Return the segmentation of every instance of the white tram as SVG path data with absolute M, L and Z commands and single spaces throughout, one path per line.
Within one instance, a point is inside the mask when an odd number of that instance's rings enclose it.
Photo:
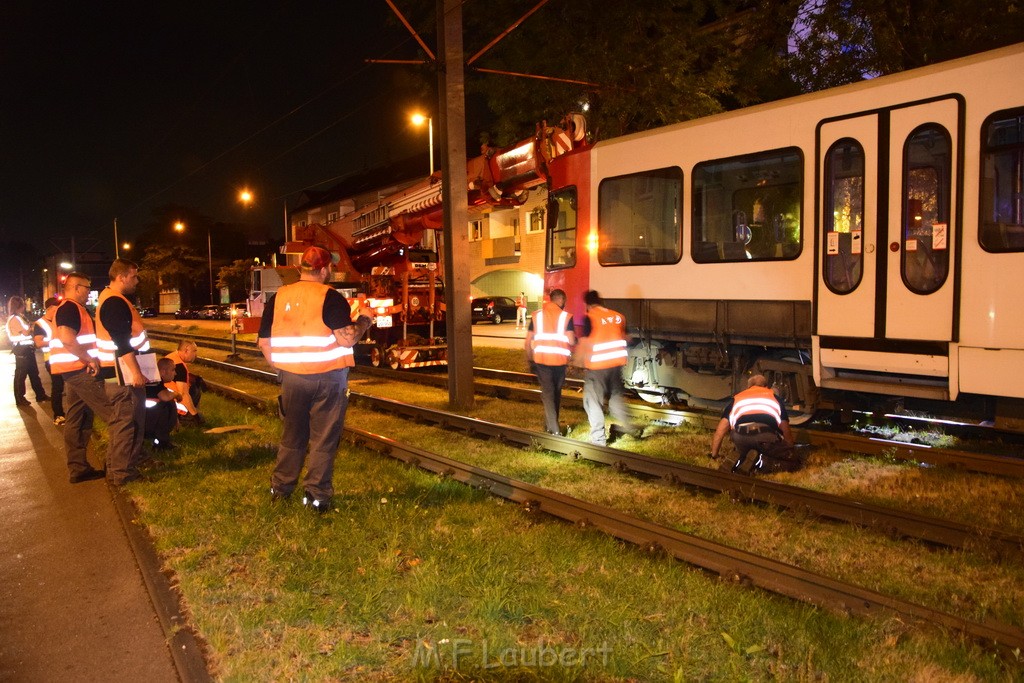
M 626 382 L 647 398 L 702 404 L 724 399 L 740 387 L 744 376 L 756 370 L 770 376 L 792 407 L 804 414 L 868 398 L 896 397 L 968 408 L 1008 429 L 1024 429 L 1024 105 L 1024 43 L 1007 48 L 842 87 L 596 143 L 553 160 L 545 285 L 565 289 L 578 322 L 583 316 L 582 292 L 593 288 L 626 317 L 634 340 Z

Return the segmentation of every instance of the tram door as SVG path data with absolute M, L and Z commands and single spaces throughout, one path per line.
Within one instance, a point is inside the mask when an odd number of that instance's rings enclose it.
M 882 340 L 949 341 L 954 338 L 954 271 L 959 193 L 957 148 L 959 108 L 957 99 L 948 98 L 830 122 L 821 127 L 819 168 L 821 200 L 817 335 L 835 337 L 855 337 Z

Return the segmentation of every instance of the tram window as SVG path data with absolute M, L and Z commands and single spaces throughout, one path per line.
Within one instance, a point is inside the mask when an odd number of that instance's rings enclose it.
M 979 238 L 980 245 L 988 252 L 1013 252 L 1024 251 L 1024 184 L 1024 108 L 995 113 L 986 120 L 982 128 L 982 157 L 981 162 Z
M 824 239 L 823 274 L 827 286 L 833 291 L 840 294 L 852 291 L 860 282 L 863 270 L 863 238 L 865 163 L 863 147 L 855 140 L 847 138 L 838 141 L 831 146 L 825 157 L 824 211 L 823 216 Z
M 546 245 L 546 270 L 554 270 L 575 267 L 577 256 L 576 249 L 577 227 L 577 188 L 571 187 L 552 193 L 549 197 L 547 212 L 548 226 Z
M 902 269 L 904 282 L 911 291 L 922 294 L 934 292 L 940 288 L 947 278 L 949 267 L 950 224 L 951 160 L 952 148 L 951 139 L 947 131 L 937 124 L 925 124 L 912 132 L 904 146 Z
M 693 170 L 692 217 L 692 257 L 697 263 L 761 260 L 793 259 L 799 256 L 802 242 L 801 203 L 803 192 L 803 171 L 802 154 L 798 148 L 786 148 L 758 154 L 700 163 Z
M 683 174 L 680 168 L 672 167 L 601 180 L 599 187 L 598 212 L 598 262 L 603 266 L 660 264 L 677 263 L 681 256 L 681 207 Z

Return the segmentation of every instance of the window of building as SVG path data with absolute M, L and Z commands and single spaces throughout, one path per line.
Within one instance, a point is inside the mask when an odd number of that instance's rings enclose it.
M 911 133 L 904 146 L 902 265 L 903 278 L 909 290 L 923 294 L 933 292 L 940 288 L 945 281 L 949 270 L 949 217 L 951 182 L 951 139 L 946 129 L 937 124 L 925 124 Z
M 339 218 L 339 212 L 331 212 L 328 215 L 327 220 L 328 224 L 338 220 Z
M 539 206 L 526 213 L 526 234 L 532 234 L 544 232 L 545 227 L 545 211 L 544 207 Z
M 798 258 L 801 250 L 802 226 L 803 163 L 800 149 L 786 148 L 751 155 L 701 163 L 693 170 L 692 217 L 692 256 L 695 262 L 704 263 Z
M 998 112 L 988 117 L 982 127 L 982 151 L 979 196 L 980 214 L 978 239 L 983 249 L 992 252 L 1011 252 L 1024 250 L 1024 166 L 1024 108 Z
M 469 225 L 469 241 L 479 241 L 483 239 L 483 220 L 472 220 Z
M 826 285 L 833 291 L 840 294 L 852 291 L 861 281 L 863 270 L 863 254 L 865 158 L 863 147 L 855 140 L 847 138 L 834 143 L 825 156 L 825 177 L 823 201 L 824 239 L 823 274 Z
M 603 265 L 665 264 L 678 262 L 681 255 L 681 209 L 683 173 L 677 166 L 606 179 L 599 184 L 598 233 L 598 261 Z
M 577 258 L 577 191 L 575 187 L 569 187 L 550 194 L 548 202 L 548 219 L 551 224 L 547 233 L 545 266 L 547 270 L 556 270 L 575 266 Z

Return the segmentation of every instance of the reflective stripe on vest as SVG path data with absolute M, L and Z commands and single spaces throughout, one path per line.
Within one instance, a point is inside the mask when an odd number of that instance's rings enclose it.
M 744 416 L 757 415 L 767 415 L 773 418 L 778 426 L 781 422 L 781 408 L 777 399 L 771 389 L 765 387 L 753 386 L 739 393 L 734 398 L 734 404 L 729 416 L 730 424 L 734 429 L 737 425 L 737 420 Z
M 310 281 L 300 281 L 280 288 L 275 299 L 270 341 L 272 363 L 295 374 L 316 374 L 354 366 L 353 349 L 339 345 L 333 332 L 323 321 L 323 308 L 330 288 L 323 284 Z
M 50 342 L 51 349 L 50 360 L 50 373 L 55 374 L 62 374 L 84 369 L 85 365 L 79 360 L 77 356 L 65 350 L 64 345 L 56 334 Z M 98 352 L 96 348 L 96 335 L 92 319 L 87 310 L 75 301 L 67 300 L 60 306 L 71 305 L 76 307 L 80 317 L 80 324 L 76 339 L 77 343 L 84 348 L 90 357 L 98 357 Z
M 44 318 L 37 319 L 36 323 L 43 331 L 42 339 L 44 344 L 40 347 L 43 354 L 44 361 L 49 361 L 51 342 L 53 338 L 53 329 L 48 321 Z
M 34 345 L 30 332 L 25 321 L 19 315 L 11 315 L 8 319 L 6 323 L 7 334 L 12 346 L 29 346 Z M 20 326 L 20 332 L 14 332 L 11 325 L 12 321 L 16 321 Z
M 541 309 L 533 313 L 533 323 L 534 333 L 532 344 L 535 362 L 542 365 L 551 366 L 567 365 L 571 352 L 571 345 L 567 330 L 570 314 L 551 302 L 546 302 Z
M 111 297 L 120 298 L 126 303 L 131 313 L 131 332 L 130 343 L 133 350 L 137 352 L 145 352 L 151 348 L 141 319 L 135 307 L 122 295 L 116 293 L 108 287 L 101 292 L 97 308 L 96 325 L 96 344 L 101 365 L 107 367 L 114 367 L 117 347 L 102 322 L 101 312 L 103 304 Z
M 592 308 L 587 314 L 591 322 L 590 351 L 585 361 L 586 369 L 604 369 L 626 365 L 628 357 L 627 342 L 625 338 L 625 321 L 623 315 L 603 307 L 598 306 Z

